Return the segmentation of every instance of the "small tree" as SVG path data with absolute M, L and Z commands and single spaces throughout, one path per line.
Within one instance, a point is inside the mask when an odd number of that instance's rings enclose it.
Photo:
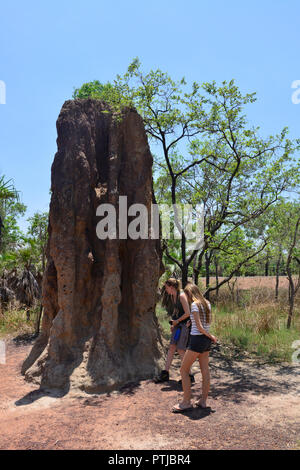
M 33 216 L 27 219 L 30 224 L 27 232 L 28 238 L 35 245 L 40 257 L 42 276 L 45 270 L 46 248 L 48 237 L 48 212 L 39 213 L 41 212 L 36 212 Z
M 293 314 L 294 308 L 295 297 L 300 286 L 300 265 L 299 261 L 300 251 L 300 239 L 299 235 L 300 231 L 300 205 L 295 203 L 290 205 L 289 216 L 290 216 L 287 222 L 287 228 L 289 232 L 289 241 L 288 254 L 287 258 L 286 267 L 289 283 L 289 311 L 288 315 L 287 328 L 290 328 Z M 294 282 L 292 272 L 292 262 L 294 259 L 298 265 L 298 278 L 296 282 Z
M 3 239 L 8 231 L 4 222 L 7 215 L 7 202 L 16 200 L 19 201 L 19 194 L 12 182 L 12 180 L 7 180 L 3 174 L 0 178 L 0 253 L 4 248 L 3 243 Z
M 270 243 L 275 249 L 277 256 L 277 262 L 276 273 L 279 274 L 279 264 L 283 259 L 289 283 L 289 293 L 288 298 L 289 308 L 287 328 L 290 328 L 294 309 L 295 297 L 300 286 L 300 239 L 299 235 L 300 231 L 300 206 L 298 201 L 286 201 L 282 200 L 271 209 L 268 213 L 268 228 Z M 278 276 L 277 274 L 275 299 L 278 299 Z M 293 274 L 298 271 L 298 278 L 295 282 Z
M 174 241 L 166 241 L 163 245 L 167 258 L 180 269 L 183 285 L 187 282 L 190 266 L 194 265 L 194 279 L 197 284 L 203 258 L 206 262 L 206 272 L 210 272 L 211 254 L 219 251 L 232 232 L 242 227 L 265 212 L 267 208 L 276 202 L 281 194 L 293 185 L 293 176 L 300 167 L 293 160 L 293 154 L 298 148 L 299 141 L 293 142 L 287 138 L 287 128 L 283 129 L 281 133 L 264 139 L 260 137 L 258 128 L 250 128 L 243 113 L 243 107 L 256 101 L 255 93 L 243 95 L 233 81 L 224 82 L 219 87 L 215 82 L 200 84 L 194 82 L 188 90 L 185 78 L 175 82 L 167 73 L 158 70 L 142 73 L 140 61 L 136 58 L 130 65 L 124 76 L 117 75 L 113 85 L 92 82 L 75 91 L 74 97 L 96 97 L 110 101 L 113 105 L 127 103 L 134 105 L 143 118 L 146 131 L 152 144 L 158 149 L 154 156 L 157 182 L 155 188 L 157 203 L 172 203 L 175 212 L 174 223 L 182 234 L 180 244 L 180 256 L 174 256 Z M 178 217 L 176 208 L 178 203 L 187 202 L 194 206 L 204 202 L 205 214 L 204 242 L 202 248 L 190 250 L 181 222 Z M 248 255 L 235 266 L 232 275 L 244 264 L 249 262 Z M 163 184 L 164 191 L 156 192 L 159 184 Z M 195 266 L 195 257 L 199 260 Z

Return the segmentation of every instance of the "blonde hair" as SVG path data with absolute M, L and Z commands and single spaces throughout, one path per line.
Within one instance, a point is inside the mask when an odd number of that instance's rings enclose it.
M 200 291 L 197 285 L 196 285 L 192 283 L 188 283 L 185 287 L 184 289 L 184 293 L 186 294 L 189 305 L 190 307 L 193 302 L 197 304 L 199 311 L 200 315 L 200 319 L 202 317 L 203 319 L 203 310 L 205 314 L 205 320 L 208 325 L 211 321 L 211 313 L 207 302 L 203 295 Z M 202 311 L 201 307 L 202 305 L 203 309 Z

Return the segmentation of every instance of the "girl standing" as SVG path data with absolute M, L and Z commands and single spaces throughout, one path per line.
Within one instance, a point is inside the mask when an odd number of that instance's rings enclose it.
M 180 281 L 174 278 L 170 278 L 166 282 L 164 286 L 167 296 L 164 296 L 163 305 L 168 309 L 168 313 L 172 315 L 172 328 L 171 326 L 172 333 L 165 368 L 158 377 L 154 378 L 156 383 L 164 382 L 169 380 L 169 371 L 176 349 L 182 360 L 184 356 L 189 336 L 189 329 L 187 325 L 190 315 L 190 311 L 188 301 L 185 293 L 180 290 Z M 194 376 L 191 374 L 190 378 L 194 383 Z
M 206 401 L 208 396 L 210 385 L 209 358 L 209 353 L 212 342 L 216 343 L 217 339 L 209 333 L 211 321 L 211 305 L 204 297 L 197 286 L 189 282 L 184 289 L 190 309 L 192 326 L 188 346 L 182 362 L 181 370 L 182 384 L 184 393 L 182 402 L 174 406 L 172 412 L 181 412 L 192 409 L 191 400 L 191 382 L 189 376 L 190 367 L 198 358 L 202 376 L 202 395 L 194 404 L 201 408 L 206 408 Z

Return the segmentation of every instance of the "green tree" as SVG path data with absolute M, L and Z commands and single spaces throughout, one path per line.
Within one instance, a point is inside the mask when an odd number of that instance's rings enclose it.
M 115 111 L 121 112 L 122 108 L 125 106 L 133 106 L 134 104 L 132 100 L 123 92 L 122 87 L 114 85 L 108 82 L 105 84 L 100 83 L 97 79 L 96 81 L 84 83 L 81 87 L 74 90 L 73 95 L 73 99 L 82 99 L 93 98 L 100 99 L 109 103 L 113 107 Z
M 3 174 L 0 178 L 0 253 L 4 249 L 3 244 L 3 240 L 9 232 L 9 228 L 6 228 L 5 220 L 11 206 L 8 203 L 12 201 L 19 201 L 19 195 L 11 180 L 7 180 Z M 18 209 L 22 208 L 18 205 Z M 10 220 L 8 224 L 12 221 Z
M 180 244 L 180 256 L 175 256 L 174 241 L 164 242 L 164 250 L 170 261 L 180 269 L 183 285 L 187 282 L 190 265 L 194 265 L 194 275 L 196 283 L 204 257 L 206 262 L 206 272 L 209 271 L 212 253 L 219 252 L 231 234 L 265 212 L 267 208 L 276 202 L 281 194 L 293 186 L 295 173 L 300 167 L 292 158 L 299 145 L 299 141 L 292 142 L 287 136 L 288 130 L 284 128 L 280 134 L 266 138 L 260 137 L 258 128 L 249 127 L 242 109 L 256 100 L 255 93 L 243 95 L 233 81 L 224 82 L 219 87 L 215 82 L 200 84 L 194 82 L 189 89 L 184 78 L 178 81 L 173 81 L 168 74 L 158 70 L 143 74 L 139 60 L 135 59 L 130 65 L 124 76 L 117 75 L 113 85 L 116 95 L 133 104 L 141 115 L 151 144 L 155 146 L 154 163 L 156 184 L 155 189 L 157 201 L 171 203 L 174 208 L 174 223 L 182 233 Z M 204 241 L 202 248 L 191 251 L 176 210 L 177 205 L 182 202 L 188 202 L 194 207 L 199 203 L 204 203 L 205 214 Z M 243 263 L 247 263 L 252 255 L 246 254 L 244 261 L 240 259 L 232 272 L 236 272 Z M 99 99 L 104 97 L 103 91 L 99 89 Z M 96 97 L 98 93 L 93 90 L 91 96 Z M 261 247 L 256 247 L 256 252 L 260 253 Z
M 295 297 L 300 287 L 300 205 L 299 200 L 287 201 L 282 202 L 276 206 L 270 215 L 270 226 L 269 230 L 273 244 L 277 247 L 280 255 L 285 258 L 285 266 L 289 284 L 289 311 L 288 315 L 287 328 L 290 328 L 294 310 Z M 294 273 L 299 274 L 296 281 L 294 277 Z
M 27 219 L 30 224 L 28 228 L 27 234 L 28 236 L 28 240 L 31 244 L 31 246 L 35 246 L 36 252 L 37 250 L 39 260 L 41 264 L 41 270 L 43 275 L 45 269 L 46 253 L 46 248 L 48 237 L 48 212 L 39 213 L 41 212 L 36 212 L 33 216 Z

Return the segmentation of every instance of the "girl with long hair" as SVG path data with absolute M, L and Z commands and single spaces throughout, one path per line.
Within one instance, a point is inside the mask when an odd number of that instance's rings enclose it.
M 217 342 L 217 338 L 209 333 L 211 321 L 211 305 L 204 297 L 197 286 L 189 282 L 184 289 L 187 300 L 190 307 L 192 327 L 186 352 L 183 359 L 180 371 L 181 372 L 183 391 L 184 393 L 182 402 L 175 405 L 172 410 L 174 412 L 181 412 L 192 409 L 191 400 L 191 383 L 189 373 L 192 364 L 198 359 L 200 366 L 202 377 L 202 395 L 194 404 L 201 408 L 205 408 L 210 386 L 209 357 L 209 352 L 211 348 L 211 344 Z
M 190 315 L 190 311 L 188 301 L 185 293 L 181 291 L 181 285 L 179 279 L 171 278 L 165 282 L 162 300 L 162 304 L 167 310 L 172 319 L 171 323 L 172 323 L 171 329 L 172 333 L 168 352 L 166 362 L 165 368 L 158 377 L 154 379 L 155 383 L 165 382 L 169 380 L 169 371 L 176 349 L 182 360 L 184 356 L 189 336 L 189 329 L 187 325 Z M 194 383 L 194 377 L 192 374 L 189 379 Z

